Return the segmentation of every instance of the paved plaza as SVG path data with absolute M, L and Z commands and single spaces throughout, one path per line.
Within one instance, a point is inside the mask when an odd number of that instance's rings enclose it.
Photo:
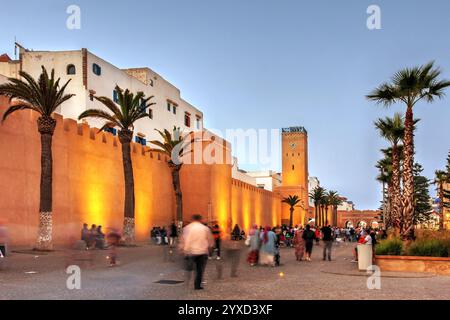
M 84 251 L 68 250 L 59 250 L 46 254 L 37 254 L 27 250 L 17 250 L 0 263 L 0 299 L 192 299 L 348 299 L 352 300 L 373 299 L 450 299 L 450 277 L 427 274 L 401 273 L 388 272 L 382 273 L 380 290 L 368 290 L 367 285 L 367 274 L 357 271 L 357 264 L 351 262 L 353 244 L 345 243 L 333 248 L 333 262 L 322 261 L 321 257 L 322 245 L 314 246 L 313 262 L 296 262 L 294 256 L 294 250 L 285 248 L 281 250 L 282 265 L 278 267 L 249 267 L 245 261 L 247 248 L 241 247 L 237 278 L 230 276 L 230 261 L 227 257 L 230 251 L 224 249 L 223 260 L 209 260 L 206 269 L 204 291 L 193 291 L 192 278 L 189 282 L 182 268 L 182 259 L 175 252 L 171 254 L 167 247 L 144 244 L 135 247 L 119 249 L 120 265 L 112 268 L 108 267 L 107 250 Z M 68 290 L 66 284 L 67 278 L 66 269 L 68 265 L 78 265 L 81 269 L 81 289 Z

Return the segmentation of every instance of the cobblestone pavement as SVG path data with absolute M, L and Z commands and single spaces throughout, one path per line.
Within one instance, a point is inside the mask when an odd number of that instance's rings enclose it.
M 0 299 L 240 299 L 375 299 L 450 299 L 450 277 L 427 274 L 395 273 L 382 273 L 380 290 L 371 290 L 367 288 L 367 274 L 357 271 L 357 265 L 351 262 L 353 245 L 348 243 L 333 247 L 333 262 L 322 261 L 321 256 L 322 246 L 314 246 L 312 262 L 295 262 L 293 249 L 281 249 L 281 267 L 250 267 L 245 263 L 246 248 L 241 249 L 237 277 L 230 277 L 230 252 L 225 249 L 222 260 L 209 260 L 206 269 L 204 291 L 192 291 L 193 284 L 182 269 L 182 258 L 169 252 L 168 248 L 144 244 L 133 248 L 119 248 L 121 265 L 109 269 L 107 262 L 108 251 L 97 250 L 91 251 L 58 250 L 47 254 L 35 254 L 29 251 L 14 254 L 0 262 Z M 68 275 L 65 268 L 70 265 L 78 265 L 81 269 L 81 290 L 69 290 L 66 286 Z M 172 284 L 159 284 L 158 280 L 175 280 L 184 282 Z

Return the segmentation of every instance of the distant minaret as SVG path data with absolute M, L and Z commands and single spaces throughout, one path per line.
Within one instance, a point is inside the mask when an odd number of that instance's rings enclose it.
M 294 213 L 294 224 L 300 224 L 304 225 L 308 218 L 308 170 L 308 134 L 304 127 L 291 127 L 282 129 L 282 186 L 277 189 L 284 198 L 290 195 L 298 195 L 302 200 L 304 208 L 296 207 Z M 287 224 L 289 220 L 289 209 L 287 205 L 283 205 L 282 223 Z
M 306 130 L 302 127 L 293 127 L 289 128 L 282 129 L 282 186 L 301 186 L 308 185 L 308 150 L 307 139 L 308 139 Z

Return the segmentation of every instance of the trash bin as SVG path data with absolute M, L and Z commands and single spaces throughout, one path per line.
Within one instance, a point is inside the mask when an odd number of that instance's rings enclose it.
M 372 245 L 363 244 L 359 244 L 357 245 L 358 259 L 358 266 L 359 270 L 361 270 L 366 271 L 369 266 L 373 265 L 372 258 L 373 253 L 372 252 Z

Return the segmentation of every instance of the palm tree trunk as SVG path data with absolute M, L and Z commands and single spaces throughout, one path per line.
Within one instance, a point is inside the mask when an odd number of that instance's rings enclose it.
M 315 205 L 315 215 L 314 220 L 315 218 L 314 224 L 317 225 L 318 223 L 318 205 Z
M 391 200 L 392 198 L 390 217 L 389 222 L 390 220 L 390 226 L 392 226 L 396 220 L 397 221 L 401 220 L 402 214 L 402 201 L 401 196 L 400 173 L 400 158 L 398 152 L 398 148 L 397 144 L 393 144 L 392 149 L 392 171 L 393 169 L 392 176 L 392 190 Z
M 401 224 L 401 235 L 403 239 L 412 239 L 414 234 L 414 182 L 413 175 L 414 153 L 414 136 L 413 129 L 414 125 L 412 104 L 408 104 L 407 111 L 405 117 L 404 155 L 403 172 L 403 212 Z
M 52 138 L 56 125 L 56 121 L 52 118 L 47 116 L 43 116 L 37 119 L 38 130 L 41 135 L 41 167 L 40 190 L 39 228 L 38 232 L 37 247 L 38 250 L 50 250 L 53 248 L 52 233 L 52 159 Z
M 329 206 L 325 206 L 325 216 L 324 225 L 326 225 L 330 223 L 330 220 L 328 216 Z
M 292 207 L 290 207 L 290 218 L 289 227 L 292 228 L 293 224 L 293 216 L 294 208 Z
M 324 211 L 324 207 L 325 206 L 321 205 L 320 214 L 320 222 L 319 226 L 322 226 L 323 225 Z
M 440 209 L 439 216 L 439 230 L 444 230 L 444 192 L 443 183 L 439 183 L 439 195 L 440 203 L 439 205 Z
M 134 184 L 133 168 L 132 164 L 130 143 L 131 143 L 133 132 L 129 130 L 124 129 L 119 131 L 119 140 L 122 146 L 122 156 L 124 173 L 125 185 L 124 213 L 124 222 L 123 235 L 126 243 L 130 244 L 134 242 L 135 238 L 135 207 Z
M 182 196 L 181 185 L 179 172 L 181 168 L 181 165 L 171 166 L 172 172 L 172 178 L 173 186 L 175 194 L 176 202 L 176 214 L 178 222 L 183 222 L 183 215 Z
M 393 198 L 393 194 L 392 181 L 388 183 L 387 188 L 387 194 L 386 213 L 386 229 L 387 229 L 395 225 L 395 221 L 392 217 Z M 399 219 L 402 215 L 400 211 L 399 215 Z M 400 202 L 403 199 L 399 199 Z
M 334 226 L 338 227 L 337 226 L 338 224 L 337 217 L 337 206 L 333 206 L 333 222 Z

